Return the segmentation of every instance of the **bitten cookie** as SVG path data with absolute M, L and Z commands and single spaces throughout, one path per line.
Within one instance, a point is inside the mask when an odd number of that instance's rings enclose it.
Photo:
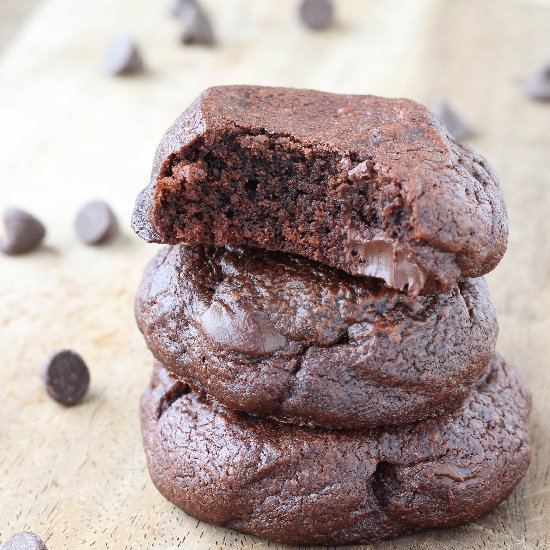
M 392 290 L 372 279 L 358 278 L 298 256 L 255 249 L 192 245 L 177 245 L 161 249 L 146 270 L 136 298 L 136 320 L 153 355 L 176 375 L 193 378 L 197 384 L 229 408 L 269 416 L 292 422 L 338 428 L 357 428 L 410 422 L 456 409 L 480 376 L 493 355 L 497 334 L 495 312 L 482 279 L 465 280 L 441 295 L 412 297 Z
M 138 198 L 133 217 L 134 230 L 147 241 L 167 243 L 197 243 L 246 245 L 298 254 L 354 274 L 382 278 L 388 286 L 413 293 L 433 294 L 450 288 L 460 278 L 481 276 L 495 268 L 506 248 L 507 218 L 497 178 L 486 160 L 466 146 L 456 143 L 428 109 L 412 100 L 333 94 L 307 90 L 244 86 L 223 86 L 207 89 L 176 121 L 164 136 L 156 152 L 150 184 Z
M 530 454 L 525 422 L 530 408 L 530 396 L 512 369 L 497 355 L 482 379 L 460 409 L 451 414 L 401 427 L 372 429 L 364 432 L 327 431 L 258 420 L 225 409 L 213 399 L 194 391 L 184 382 L 172 379 L 160 365 L 156 365 L 152 384 L 143 396 L 141 407 L 142 429 L 150 474 L 159 491 L 168 499 L 194 517 L 278 542 L 297 544 L 347 544 L 377 541 L 426 528 L 456 526 L 473 520 L 505 499 L 527 471 Z

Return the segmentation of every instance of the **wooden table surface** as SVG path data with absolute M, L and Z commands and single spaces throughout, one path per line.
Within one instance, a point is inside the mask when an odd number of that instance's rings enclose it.
M 466 527 L 423 533 L 378 545 L 383 549 L 550 549 L 550 191 L 550 104 L 531 102 L 523 95 L 523 84 L 532 69 L 550 58 L 550 6 L 548 2 L 497 0 L 339 0 L 338 26 L 326 33 L 309 33 L 296 22 L 294 1 L 229 0 L 204 2 L 212 14 L 220 45 L 215 50 L 178 46 L 176 22 L 165 15 L 161 3 L 144 0 L 41 0 L 0 56 L 0 207 L 17 204 L 37 214 L 49 227 L 45 246 L 29 257 L 0 258 L 0 542 L 17 530 L 28 529 L 41 534 L 51 550 L 86 548 L 224 548 L 255 549 L 280 547 L 193 520 L 165 501 L 149 482 L 140 437 L 136 403 L 150 376 L 151 358 L 133 322 L 133 296 L 144 265 L 157 247 L 140 242 L 127 227 L 136 192 L 147 182 L 154 148 L 168 125 L 206 85 L 225 83 L 288 85 L 336 91 L 411 97 L 427 103 L 437 94 L 447 95 L 478 132 L 470 142 L 490 159 L 500 174 L 509 209 L 511 232 L 507 256 L 488 278 L 501 325 L 498 349 L 516 364 L 534 394 L 534 407 L 530 424 L 534 454 L 529 474 L 512 496 L 495 510 Z M 93 374 L 90 394 L 81 406 L 65 410 L 46 396 L 39 380 L 39 366 L 50 350 L 70 346 L 85 357 Z M 97 197 L 106 198 L 118 212 L 124 230 L 116 242 L 100 248 L 88 248 L 78 243 L 71 229 L 75 212 L 84 201 Z M 149 69 L 137 78 L 113 79 L 102 75 L 101 63 L 108 40 L 120 33 L 131 33 L 141 44 Z

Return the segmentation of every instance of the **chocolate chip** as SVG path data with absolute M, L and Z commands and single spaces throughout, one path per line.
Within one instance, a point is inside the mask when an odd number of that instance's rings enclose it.
M 447 101 L 446 99 L 440 97 L 435 100 L 431 111 L 437 116 L 452 136 L 457 140 L 462 140 L 472 135 L 470 127 L 466 123 L 454 110 Z
M 185 44 L 191 44 L 212 45 L 214 42 L 214 36 L 212 27 L 206 14 L 196 2 L 187 2 L 182 3 L 182 7 L 179 15 L 182 23 L 182 27 L 180 37 L 180 41 Z
M 0 546 L 0 550 L 47 550 L 46 546 L 40 537 L 33 533 L 24 531 L 12 535 L 4 544 Z
M 85 395 L 88 389 L 90 381 L 90 376 L 88 368 L 82 358 L 77 354 L 69 350 L 62 350 L 55 353 L 48 358 L 43 368 L 42 376 L 48 393 L 53 399 L 66 406 L 71 406 L 79 403 Z
M 167 12 L 171 15 L 175 17 L 180 16 L 185 7 L 186 3 L 193 3 L 193 0 L 168 0 L 166 8 Z
M 45 236 L 46 232 L 44 225 L 32 215 L 22 210 L 15 208 L 9 208 L 4 211 L 3 218 L 6 236 L 0 244 L 0 250 L 6 254 L 13 255 L 22 254 L 30 251 L 36 248 L 41 243 Z
M 304 24 L 311 29 L 317 30 L 326 28 L 333 25 L 334 13 L 333 5 L 331 0 L 303 0 L 299 7 L 299 14 L 301 19 Z
M 526 90 L 527 93 L 531 98 L 541 100 L 550 100 L 550 62 L 538 68 L 531 76 L 527 83 Z
M 103 243 L 109 240 L 115 235 L 118 228 L 118 224 L 115 216 L 108 204 L 101 200 L 97 200 L 88 203 L 81 208 L 77 215 L 75 222 L 75 228 L 77 235 L 84 243 L 92 245 Z
M 120 36 L 113 42 L 109 48 L 106 56 L 104 65 L 105 69 L 109 74 L 116 75 L 125 75 L 140 72 L 143 68 L 143 59 L 135 43 L 128 36 Z

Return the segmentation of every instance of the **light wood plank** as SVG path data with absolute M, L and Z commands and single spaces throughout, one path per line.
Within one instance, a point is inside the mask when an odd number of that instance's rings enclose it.
M 379 545 L 384 549 L 550 548 L 550 368 L 550 316 L 550 215 L 550 106 L 528 102 L 522 92 L 523 83 L 532 68 L 545 60 L 550 22 L 549 2 L 492 0 L 342 0 L 339 4 L 339 26 L 328 33 L 310 34 L 298 24 L 293 0 L 207 2 L 221 44 L 214 50 L 178 46 L 176 22 L 165 16 L 160 4 L 144 0 L 95 0 L 91 2 L 43 0 L 35 16 L 21 29 L 0 60 L 0 179 L 0 206 L 15 204 L 31 209 L 48 224 L 47 247 L 27 258 L 0 258 L 0 516 L 0 541 L 19 529 L 31 529 L 47 539 L 50 550 L 66 548 L 227 548 L 254 549 L 278 547 L 189 519 L 160 496 L 149 481 L 141 445 L 137 413 L 138 396 L 148 382 L 151 360 L 133 320 L 132 300 L 143 266 L 156 249 L 134 238 L 127 226 L 135 194 L 146 183 L 155 146 L 168 124 L 208 84 L 251 83 L 310 87 L 336 91 L 413 97 L 425 102 L 443 92 L 479 131 L 472 144 L 488 156 L 501 176 L 512 226 L 508 255 L 489 279 L 501 326 L 499 349 L 518 365 L 535 396 L 532 420 L 533 464 L 526 479 L 508 501 L 470 526 L 444 531 L 432 531 Z M 37 372 L 44 356 L 57 347 L 71 347 L 82 353 L 92 368 L 92 392 L 83 405 L 64 411 L 44 395 Z M 97 250 L 76 243 L 71 222 L 81 202 L 101 196 L 112 202 L 123 222 L 124 234 L 113 244 Z M 110 79 L 101 73 L 101 60 L 109 40 L 122 31 L 134 35 L 143 47 L 149 71 L 134 79 Z

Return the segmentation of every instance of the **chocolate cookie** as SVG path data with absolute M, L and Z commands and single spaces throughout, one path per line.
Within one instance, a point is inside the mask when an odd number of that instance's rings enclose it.
M 507 216 L 496 177 L 487 161 L 468 147 L 456 143 L 428 109 L 410 100 L 333 94 L 307 90 L 242 86 L 223 86 L 208 89 L 184 112 L 167 132 L 157 149 L 150 185 L 139 195 L 132 220 L 135 231 L 147 241 L 175 244 L 179 242 L 244 245 L 299 254 L 354 274 L 382 278 L 388 286 L 413 293 L 433 294 L 450 288 L 459 278 L 480 276 L 495 268 L 505 251 L 507 236 Z
M 180 377 L 189 377 L 229 408 L 267 415 L 293 422 L 340 428 L 355 428 L 404 423 L 446 412 L 458 406 L 484 370 L 493 355 L 498 330 L 494 311 L 483 279 L 469 279 L 436 296 L 411 296 L 389 289 L 377 280 L 355 277 L 299 256 L 248 248 L 217 247 L 210 245 L 178 245 L 162 248 L 147 268 L 136 298 L 136 319 L 149 347 L 156 358 Z
M 329 431 L 258 420 L 225 409 L 212 398 L 194 391 L 188 384 L 173 379 L 160 365 L 156 366 L 152 384 L 143 396 L 141 406 L 142 428 L 149 469 L 153 482 L 164 496 L 193 517 L 278 542 L 297 544 L 345 544 L 377 541 L 426 528 L 454 526 L 472 521 L 504 500 L 519 482 L 528 467 L 530 454 L 525 422 L 530 408 L 530 396 L 512 368 L 497 355 L 481 380 L 459 410 L 451 414 L 401 427 L 373 429 L 365 432 Z

